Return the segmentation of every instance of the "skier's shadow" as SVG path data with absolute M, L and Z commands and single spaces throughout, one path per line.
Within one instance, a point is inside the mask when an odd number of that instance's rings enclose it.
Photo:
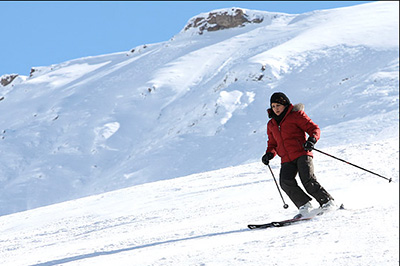
M 238 229 L 240 230 L 235 230 L 224 232 L 220 232 L 203 235 L 193 236 L 184 238 L 176 239 L 169 240 L 146 244 L 144 245 L 130 247 L 117 250 L 107 251 L 96 252 L 88 254 L 84 254 L 55 260 L 31 265 L 32 266 L 52 266 L 75 261 L 102 256 L 111 255 L 123 252 L 151 247 L 178 242 L 203 238 L 219 236 L 232 234 L 244 232 L 250 229 Z

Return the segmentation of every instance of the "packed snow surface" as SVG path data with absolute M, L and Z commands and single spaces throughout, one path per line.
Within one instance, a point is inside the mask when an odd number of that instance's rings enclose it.
M 247 224 L 277 221 L 294 216 L 298 211 L 286 196 L 289 208 L 285 210 L 268 168 L 257 162 L 158 182 L 150 183 L 28 211 L 0 217 L 0 264 L 14 266 L 25 265 L 138 265 L 309 265 L 399 265 L 399 188 L 397 179 L 389 184 L 386 180 L 320 154 L 315 154 L 316 176 L 335 198 L 338 204 L 343 203 L 347 209 L 328 213 L 306 222 L 291 225 L 286 227 L 252 231 L 247 228 Z M 379 172 L 383 175 L 392 176 L 398 172 L 398 139 L 387 139 L 383 141 L 329 148 L 325 151 Z M 280 163 L 273 161 L 272 169 L 277 176 Z
M 198 28 L 184 29 L 168 41 L 135 47 L 131 51 L 77 59 L 50 66 L 35 67 L 29 77 L 19 76 L 6 86 L 0 86 L 0 231 L 0 265 L 300 265 L 399 265 L 399 3 L 381 1 L 351 7 L 297 14 L 244 10 L 250 18 L 263 18 L 262 23 L 248 23 L 240 27 L 199 34 Z M 277 91 L 285 92 L 293 103 L 304 103 L 306 113 L 321 127 L 321 138 L 315 147 L 385 177 L 375 175 L 314 151 L 314 162 L 317 178 L 339 204 L 343 203 L 346 209 L 329 213 L 312 220 L 287 227 L 253 231 L 247 229 L 247 223 L 261 223 L 290 218 L 298 211 L 284 194 L 284 200 L 291 206 L 285 210 L 270 171 L 259 161 L 266 149 L 266 126 L 270 95 Z M 275 176 L 279 176 L 279 157 L 270 162 Z M 215 12 L 234 10 L 227 8 Z

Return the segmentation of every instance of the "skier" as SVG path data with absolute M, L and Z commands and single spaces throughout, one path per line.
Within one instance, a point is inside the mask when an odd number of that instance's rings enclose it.
M 310 195 L 317 201 L 323 210 L 331 210 L 335 205 L 334 200 L 330 194 L 319 184 L 314 174 L 313 159 L 313 155 L 311 151 L 320 137 L 320 129 L 305 113 L 303 104 L 292 105 L 288 97 L 283 92 L 277 92 L 271 95 L 270 102 L 271 107 L 267 111 L 270 119 L 267 125 L 267 133 L 268 137 L 266 153 L 262 157 L 262 162 L 266 165 L 277 155 L 281 156 L 280 183 L 281 187 L 300 211 L 294 218 L 306 217 L 309 212 L 313 208 Z M 299 186 L 295 178 L 298 172 L 301 181 L 308 195 Z M 309 135 L 307 140 L 306 132 Z

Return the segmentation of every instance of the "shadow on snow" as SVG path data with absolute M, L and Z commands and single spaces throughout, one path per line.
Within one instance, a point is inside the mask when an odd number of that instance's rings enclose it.
M 40 263 L 31 265 L 32 266 L 49 266 L 81 260 L 86 259 L 102 256 L 111 255 L 123 252 L 136 250 L 139 249 L 151 247 L 178 242 L 203 238 L 210 237 L 225 235 L 243 232 L 250 230 L 248 229 L 241 229 L 235 230 L 225 232 L 213 233 L 205 235 L 196 236 L 177 239 L 169 240 L 158 242 L 148 244 L 115 250 L 110 251 L 106 251 L 96 252 L 88 254 L 84 254 L 60 259 Z

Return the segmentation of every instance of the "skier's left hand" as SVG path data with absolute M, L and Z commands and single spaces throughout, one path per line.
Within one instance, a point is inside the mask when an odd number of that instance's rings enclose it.
M 309 137 L 306 142 L 303 146 L 304 146 L 305 151 L 310 151 L 314 149 L 314 146 L 316 142 L 316 139 L 313 137 Z

